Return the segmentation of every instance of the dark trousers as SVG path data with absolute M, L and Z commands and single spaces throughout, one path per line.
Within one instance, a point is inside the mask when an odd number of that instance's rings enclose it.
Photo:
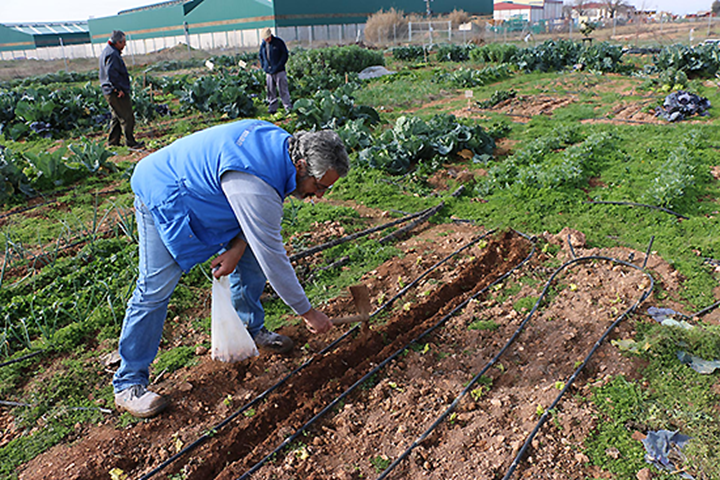
M 137 142 L 134 137 L 133 131 L 135 124 L 134 114 L 132 108 L 132 102 L 128 93 L 119 98 L 115 92 L 105 96 L 110 107 L 112 118 L 111 117 L 108 139 L 108 144 L 112 146 L 119 145 L 123 132 L 125 137 L 125 144 L 128 146 L 134 146 Z

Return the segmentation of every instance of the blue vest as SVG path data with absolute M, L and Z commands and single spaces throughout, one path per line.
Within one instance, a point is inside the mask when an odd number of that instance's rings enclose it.
M 131 179 L 131 185 L 134 192 L 148 208 L 152 215 L 159 234 L 168 250 L 183 270 L 187 272 L 196 264 L 207 260 L 242 231 L 221 187 L 221 176 L 228 171 L 239 171 L 254 175 L 269 184 L 282 199 L 296 189 L 296 169 L 290 158 L 287 145 L 290 134 L 271 123 L 255 120 L 243 120 L 206 129 L 183 138 L 141 160 L 137 165 Z

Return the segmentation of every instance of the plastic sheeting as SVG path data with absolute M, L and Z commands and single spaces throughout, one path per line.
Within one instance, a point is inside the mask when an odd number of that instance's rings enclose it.
M 691 437 L 679 433 L 666 430 L 660 430 L 658 431 L 649 431 L 646 438 L 642 442 L 646 451 L 645 460 L 654 465 L 661 470 L 679 473 L 682 478 L 693 480 L 692 476 L 684 472 L 678 470 L 680 466 L 676 466 L 672 460 L 685 460 L 680 450 L 687 444 Z
M 683 120 L 687 117 L 697 114 L 703 116 L 708 115 L 707 111 L 711 106 L 710 100 L 685 91 L 678 91 L 670 94 L 666 97 L 662 107 L 658 107 L 655 112 L 655 116 L 663 118 L 671 122 L 679 121 Z

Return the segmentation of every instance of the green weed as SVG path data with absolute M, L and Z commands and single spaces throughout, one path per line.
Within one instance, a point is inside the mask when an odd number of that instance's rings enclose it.
M 159 373 L 164 372 L 170 373 L 181 368 L 193 365 L 197 363 L 195 356 L 195 346 L 180 346 L 170 350 L 159 353 L 154 362 L 154 371 Z
M 468 329 L 473 330 L 489 330 L 493 331 L 498 329 L 499 325 L 492 320 L 476 320 L 468 325 Z
M 389 467 L 392 462 L 389 458 L 384 455 L 381 455 L 370 458 L 370 462 L 371 466 L 373 467 L 376 473 L 380 473 Z

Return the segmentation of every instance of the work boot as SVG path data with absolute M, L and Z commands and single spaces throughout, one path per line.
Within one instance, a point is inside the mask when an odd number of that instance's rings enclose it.
M 143 142 L 136 142 L 136 143 L 132 145 L 128 145 L 128 148 L 133 151 L 140 151 L 144 150 L 145 146 L 145 143 Z
M 276 353 L 287 353 L 293 348 L 294 344 L 292 340 L 288 337 L 268 330 L 263 326 L 261 329 L 253 338 L 257 346 L 262 349 Z
M 115 404 L 118 411 L 126 411 L 135 417 L 142 418 L 148 418 L 153 416 L 165 409 L 167 405 L 167 401 L 162 396 L 147 390 L 145 386 L 139 385 L 134 385 L 115 394 Z

